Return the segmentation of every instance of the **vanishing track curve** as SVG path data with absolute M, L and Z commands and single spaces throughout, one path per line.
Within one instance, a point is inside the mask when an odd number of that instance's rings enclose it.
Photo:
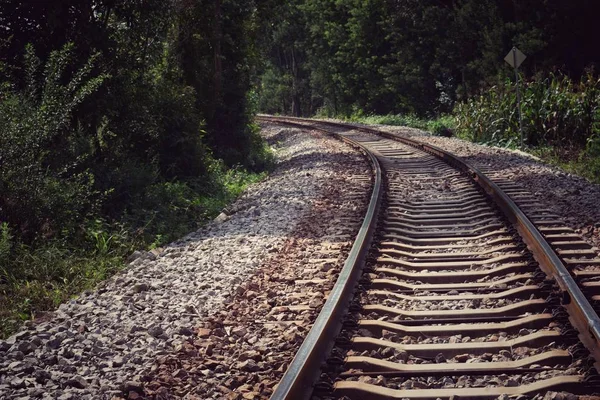
M 600 264 L 595 252 L 548 210 L 541 209 L 524 189 L 489 172 L 491 178 L 448 152 L 410 139 L 364 127 L 316 120 L 261 116 L 262 120 L 334 134 L 364 152 L 371 161 L 375 177 L 371 200 L 363 225 L 337 282 L 313 327 L 271 399 L 328 398 L 375 399 L 405 398 L 426 399 L 448 398 L 492 399 L 510 395 L 528 399 L 550 390 L 565 390 L 579 395 L 599 391 L 600 349 L 600 318 L 592 305 L 599 300 Z

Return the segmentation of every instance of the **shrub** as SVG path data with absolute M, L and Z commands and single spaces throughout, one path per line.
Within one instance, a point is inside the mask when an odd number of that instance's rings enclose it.
M 522 103 L 523 129 L 525 141 L 529 146 L 546 145 L 572 146 L 583 149 L 588 138 L 592 136 L 599 120 L 598 109 L 600 105 L 600 81 L 590 72 L 582 77 L 579 82 L 573 82 L 569 77 L 559 74 L 551 74 L 547 76 L 537 76 L 533 80 L 524 82 L 522 86 Z M 506 81 L 463 103 L 457 104 L 454 111 L 457 119 L 457 128 L 460 136 L 475 141 L 502 144 L 517 143 L 519 139 L 519 123 L 514 83 Z
M 125 220 L 140 234 L 145 237 L 144 241 L 152 246 L 158 246 L 175 239 L 198 228 L 199 224 L 207 218 L 199 202 L 200 194 L 184 182 L 160 182 L 154 184 L 133 201 L 130 212 L 126 215 Z
M 4 90 L 0 95 L 0 182 L 0 217 L 15 227 L 21 236 L 32 239 L 39 233 L 48 237 L 76 225 L 86 213 L 95 208 L 98 193 L 93 190 L 94 178 L 82 163 L 89 155 L 90 146 L 73 121 L 74 110 L 88 97 L 97 90 L 109 76 L 103 74 L 91 76 L 96 57 L 92 57 L 84 66 L 77 70 L 67 79 L 66 72 L 72 65 L 72 45 L 68 44 L 58 51 L 52 51 L 42 73 L 40 69 L 40 61 L 35 55 L 32 47 L 28 45 L 25 55 L 27 75 L 26 89 L 19 91 L 4 84 Z
M 260 130 L 259 126 L 255 124 L 248 125 L 250 140 L 250 151 L 245 166 L 248 170 L 256 172 L 267 171 L 273 168 L 275 162 L 275 158 L 271 149 L 259 134 Z

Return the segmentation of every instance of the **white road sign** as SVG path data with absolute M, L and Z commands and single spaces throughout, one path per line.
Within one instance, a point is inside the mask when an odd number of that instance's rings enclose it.
M 504 59 L 504 60 L 514 68 L 518 68 L 526 58 L 526 57 L 520 50 L 515 47 L 513 47 L 513 49 L 508 53 Z

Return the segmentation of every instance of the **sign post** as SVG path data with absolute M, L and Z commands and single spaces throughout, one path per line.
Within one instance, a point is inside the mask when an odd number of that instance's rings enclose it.
M 521 151 L 523 148 L 523 127 L 522 120 L 521 103 L 520 94 L 519 79 L 518 68 L 527 57 L 517 48 L 514 46 L 504 59 L 507 63 L 513 66 L 515 72 L 516 86 L 517 99 L 519 122 L 520 139 L 520 143 Z

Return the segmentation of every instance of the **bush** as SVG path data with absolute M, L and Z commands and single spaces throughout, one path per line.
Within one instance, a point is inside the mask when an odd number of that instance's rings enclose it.
M 74 123 L 73 114 L 76 108 L 101 86 L 108 76 L 103 74 L 92 76 L 92 70 L 96 57 L 92 57 L 86 64 L 75 72 L 67 79 L 66 72 L 72 65 L 72 45 L 67 45 L 62 49 L 51 53 L 43 72 L 40 71 L 40 61 L 35 55 L 32 47 L 28 46 L 25 53 L 27 76 L 27 85 L 21 92 L 4 84 L 4 91 L 0 95 L 0 171 L 0 217 L 16 229 L 20 236 L 31 240 L 40 233 L 47 237 L 55 235 L 65 228 L 70 229 L 83 219 L 84 215 L 95 209 L 98 193 L 93 190 L 94 178 L 84 165 L 85 158 L 89 157 L 90 144 Z
M 569 77 L 559 74 L 551 74 L 545 77 L 539 76 L 530 81 L 524 82 L 522 86 L 522 99 L 523 131 L 526 144 L 532 146 L 544 145 L 571 146 L 581 149 L 586 145 L 586 141 L 598 130 L 600 99 L 600 81 L 590 72 L 582 77 L 578 83 L 574 83 Z M 514 83 L 506 80 L 504 83 L 494 86 L 482 94 L 462 103 L 457 104 L 454 111 L 457 119 L 457 129 L 461 137 L 480 142 L 487 142 L 506 145 L 519 143 L 519 123 Z
M 113 77 L 98 71 L 98 56 L 93 56 L 81 66 L 73 58 L 73 45 L 51 52 L 45 65 L 35 56 L 32 45 L 27 47 L 25 59 L 26 84 L 22 87 L 10 79 L 0 83 L 0 337 L 10 334 L 22 321 L 52 308 L 124 267 L 124 258 L 135 249 L 158 247 L 191 232 L 216 215 L 250 183 L 262 178 L 258 172 L 270 167 L 274 157 L 259 135 L 257 126 L 249 124 L 236 132 L 235 156 L 242 160 L 244 167 L 229 168 L 223 161 L 215 159 L 206 143 L 207 127 L 198 106 L 198 93 L 190 86 L 182 85 L 178 68 L 159 63 L 144 73 L 132 68 L 117 70 Z M 236 121 L 245 121 L 249 115 L 243 114 Z
M 441 136 L 449 137 L 453 136 L 454 132 L 455 120 L 453 116 L 444 115 L 434 120 L 428 121 L 428 125 L 427 130 L 431 132 L 436 135 Z
M 181 182 L 162 182 L 154 184 L 133 201 L 130 212 L 126 215 L 125 220 L 141 235 L 145 238 L 143 242 L 150 243 L 152 248 L 176 239 L 181 236 L 197 229 L 199 225 L 208 217 L 199 203 L 200 194 L 185 183 Z
M 252 124 L 248 126 L 250 141 L 250 148 L 245 166 L 248 170 L 256 172 L 266 171 L 270 170 L 274 166 L 275 158 L 271 149 L 259 134 L 261 128 L 256 124 Z

